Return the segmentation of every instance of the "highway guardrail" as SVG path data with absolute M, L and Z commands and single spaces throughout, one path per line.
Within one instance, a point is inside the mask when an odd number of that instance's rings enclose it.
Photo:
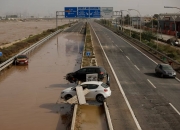
M 15 57 L 21 54 L 27 54 L 33 50 L 38 47 L 46 41 L 48 40 L 60 32 L 61 32 L 64 30 L 62 29 L 59 30 L 53 33 L 42 39 L 36 43 L 24 50 L 12 57 L 6 61 L 0 64 L 0 71 L 1 71 L 7 67 L 12 64 Z
M 114 28 L 110 28 L 109 26 L 103 25 L 102 24 L 97 22 L 99 24 L 107 28 L 112 31 L 118 35 L 122 37 L 128 41 L 135 44 L 144 50 L 150 53 L 163 62 L 166 63 L 170 64 L 176 71 L 177 69 L 177 72 L 180 72 L 180 63 L 179 63 L 171 58 L 162 53 L 157 50 L 152 48 L 136 39 L 131 37 L 127 35 L 123 32 Z

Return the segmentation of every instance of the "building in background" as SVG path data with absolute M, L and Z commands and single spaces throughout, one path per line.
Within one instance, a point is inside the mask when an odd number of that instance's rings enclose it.
M 159 19 L 158 17 L 159 25 L 159 29 L 160 27 L 159 31 L 160 31 L 164 34 L 176 36 L 176 33 L 180 32 L 180 14 L 174 13 L 176 14 L 169 14 L 165 13 L 167 14 L 159 14 Z
M 18 19 L 18 15 L 6 15 L 6 19 L 11 20 L 13 20 Z

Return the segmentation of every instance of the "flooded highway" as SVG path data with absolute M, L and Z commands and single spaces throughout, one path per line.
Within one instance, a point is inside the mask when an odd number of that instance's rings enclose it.
M 53 38 L 28 55 L 29 59 L 29 66 L 14 66 L 0 73 L 0 129 L 3 130 L 58 130 L 65 130 L 67 125 L 67 121 L 66 114 L 71 109 L 69 105 L 63 103 L 59 100 L 60 92 L 64 89 L 71 86 L 75 86 L 75 84 L 71 84 L 67 82 L 64 78 L 67 72 L 71 72 L 80 68 L 80 64 L 81 60 L 84 41 L 84 36 L 80 34 L 76 33 L 62 33 Z

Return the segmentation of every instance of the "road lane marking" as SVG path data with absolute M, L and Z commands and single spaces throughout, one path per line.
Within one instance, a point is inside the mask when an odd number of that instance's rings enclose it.
M 170 103 L 169 103 L 172 108 L 178 113 L 179 116 L 180 114 L 180 112 Z
M 117 46 L 122 53 L 123 51 L 118 47 L 119 46 L 115 44 L 116 48 Z
M 131 46 L 137 50 L 149 59 L 157 65 L 159 63 L 156 62 L 145 54 L 137 48 L 131 44 L 129 43 L 131 42 L 129 42 L 125 39 L 121 37 L 117 34 L 106 28 L 102 26 L 104 28 L 110 32 L 114 34 L 113 35 L 118 37 L 125 41 L 127 43 Z
M 155 88 L 156 88 L 152 82 L 148 79 L 147 79 L 150 84 Z
M 140 70 L 135 64 L 134 66 L 140 71 Z
M 114 43 L 114 41 L 111 42 Z
M 131 59 L 127 56 L 125 57 L 129 60 Z
M 136 125 L 138 129 L 138 130 L 142 130 L 142 129 L 134 113 L 128 100 L 121 85 L 119 80 L 118 79 L 116 74 L 108 58 L 103 48 L 98 36 L 97 35 L 94 29 L 91 24 L 90 25 L 92 28 L 98 40 L 102 50 L 103 50 L 104 56 L 105 56 L 110 67 L 112 71 L 118 85 L 124 99 L 129 109 L 133 119 L 134 119 Z
M 177 77 L 175 79 L 180 82 L 180 78 L 179 80 Z
M 134 46 L 129 42 L 125 39 L 117 34 L 113 32 L 113 35 L 116 36 L 117 36 L 123 40 L 131 46 L 137 50 L 146 57 L 157 65 L 158 63 L 151 58 L 149 57 L 137 48 Z M 100 26 L 106 29 L 107 30 L 112 33 L 112 31 L 102 26 Z M 176 78 L 175 79 L 180 82 L 180 79 Z

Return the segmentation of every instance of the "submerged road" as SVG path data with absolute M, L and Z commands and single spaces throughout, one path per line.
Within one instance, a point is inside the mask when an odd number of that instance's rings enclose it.
M 0 129 L 3 130 L 65 130 L 68 121 L 67 112 L 70 111 L 70 105 L 64 104 L 59 101 L 59 97 L 62 90 L 66 88 L 71 86 L 75 86 L 75 84 L 69 84 L 64 78 L 66 73 L 74 71 L 80 68 L 80 65 L 82 54 L 79 53 L 82 52 L 84 41 L 84 37 L 82 34 L 69 32 L 66 32 L 59 34 L 45 43 L 29 55 L 29 66 L 14 66 L 0 73 Z M 79 25 L 77 30 L 79 32 Z
M 114 129 L 116 130 L 123 129 L 133 129 L 154 130 L 152 129 L 165 130 L 180 130 L 180 100 L 180 82 L 175 79 L 165 78 L 160 78 L 155 75 L 155 70 L 156 63 L 138 50 L 125 41 L 123 39 L 107 29 L 96 23 L 91 21 L 90 23 L 95 33 L 93 35 L 93 41 L 95 46 L 98 47 L 99 41 L 104 51 L 104 53 L 99 49 L 96 49 L 96 54 L 101 64 L 103 66 L 108 70 L 111 70 L 106 59 L 101 56 L 106 55 L 115 73 L 115 78 L 117 78 L 117 83 L 119 84 L 114 84 L 115 80 L 113 75 L 109 72 L 111 76 L 111 82 L 112 96 L 108 98 L 107 102 L 110 112 Z M 123 93 L 127 99 L 126 104 L 122 97 Z M 132 109 L 131 113 L 127 108 L 127 103 L 131 105 L 128 107 Z M 134 120 L 132 120 L 132 115 L 134 115 Z M 122 90 L 120 95 L 120 89 Z M 99 57 L 97 54 L 99 52 Z

